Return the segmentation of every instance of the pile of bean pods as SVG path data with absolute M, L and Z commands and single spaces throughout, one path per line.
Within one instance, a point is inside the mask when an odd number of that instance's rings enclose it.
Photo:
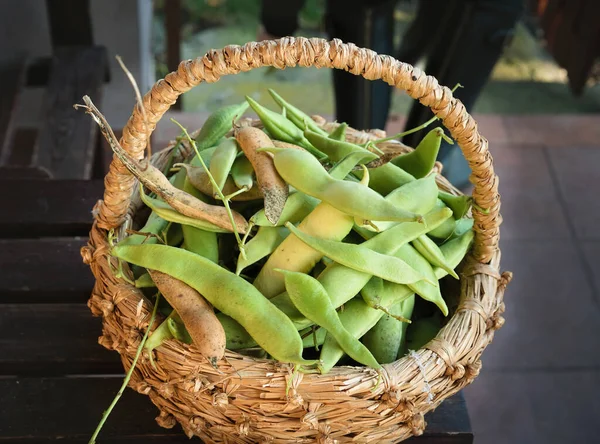
M 115 273 L 130 280 L 150 298 L 162 294 L 158 308 L 165 319 L 149 336 L 144 348 L 150 351 L 166 340 L 175 339 L 190 344 L 216 368 L 227 350 L 304 366 L 325 373 L 339 364 L 359 364 L 378 369 L 433 339 L 449 313 L 439 284 L 446 275 L 458 280 L 455 270 L 470 248 L 473 238 L 470 197 L 450 194 L 438 188 L 434 166 L 442 138 L 446 137 L 440 128 L 429 131 L 413 151 L 393 156 L 379 150 L 376 140 L 360 145 L 346 141 L 347 124 L 342 123 L 329 134 L 310 117 L 269 89 L 281 112 L 276 112 L 247 97 L 244 103 L 219 109 L 210 116 L 194 139 L 182 128 L 180 143 L 193 147 L 192 154 L 180 164 L 170 161 L 162 171 L 146 160 L 134 160 L 117 144 L 111 144 L 116 155 L 139 181 L 141 199 L 150 212 L 146 222 L 117 243 L 112 240 L 111 255 L 118 259 Z M 263 128 L 238 123 L 250 107 L 260 119 Z M 130 264 L 134 276 L 123 272 L 124 263 Z

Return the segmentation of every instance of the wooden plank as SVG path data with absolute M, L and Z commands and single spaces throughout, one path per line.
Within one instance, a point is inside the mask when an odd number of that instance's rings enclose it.
M 61 443 L 84 443 L 88 441 L 101 416 L 122 383 L 121 378 L 46 378 L 0 379 L 0 415 L 3 419 L 0 429 L 0 441 L 15 443 L 33 443 L 53 441 L 59 437 Z M 145 397 L 128 388 L 109 417 L 99 437 L 99 442 L 109 442 L 114 444 L 138 442 L 142 443 L 190 443 L 179 426 L 169 429 L 159 428 L 154 419 L 158 413 L 157 408 Z M 405 442 L 424 444 L 471 444 L 474 440 L 471 432 L 455 426 L 468 416 L 463 397 L 459 394 L 445 401 L 436 411 L 425 416 L 429 426 L 422 436 L 409 439 Z
M 71 47 L 57 49 L 54 68 L 50 78 L 44 106 L 44 118 L 34 155 L 33 164 L 48 170 L 54 179 L 87 179 L 91 178 L 98 126 L 83 110 L 74 110 L 73 105 L 82 102 L 83 95 L 89 95 L 97 105 L 101 106 L 101 87 L 106 64 L 106 53 L 103 47 L 80 48 Z
M 123 371 L 118 353 L 110 351 L 98 344 L 98 338 L 102 333 L 101 319 L 93 316 L 86 304 L 55 304 L 1 304 L 0 310 L 0 375 L 33 376 L 48 376 L 82 374 L 106 374 L 119 373 Z
M 80 236 L 75 238 L 13 239 L 0 239 L 0 267 L 2 274 L 0 281 L 0 304 L 7 303 L 24 303 L 75 302 L 85 303 L 90 296 L 94 283 L 94 278 L 88 265 L 83 263 L 80 253 L 81 247 L 87 244 L 88 239 Z
M 8 160 L 8 165 L 11 167 L 26 167 L 31 164 L 35 143 L 36 145 L 38 131 L 34 128 L 17 128 L 14 132 L 14 137 L 12 145 L 12 150 L 10 150 L 10 156 Z
M 93 39 L 89 0 L 46 0 L 47 12 L 52 44 L 54 48 L 65 46 L 89 46 L 93 45 Z
M 27 58 L 25 54 L 19 54 L 11 58 L 0 61 L 0 166 L 7 164 L 10 157 L 10 149 L 14 130 L 15 110 L 18 99 L 24 85 L 25 79 Z
M 89 232 L 93 219 L 91 212 L 98 200 L 102 198 L 104 190 L 103 180 L 82 181 L 78 180 L 54 181 L 35 180 L 19 181 L 0 180 L 0 238 L 26 238 L 50 236 L 87 236 Z
M 50 75 L 53 65 L 53 57 L 39 57 L 29 60 L 26 78 L 26 86 L 31 87 L 44 87 L 48 85 Z M 104 76 L 104 82 L 107 83 L 111 81 L 109 65 L 107 63 Z

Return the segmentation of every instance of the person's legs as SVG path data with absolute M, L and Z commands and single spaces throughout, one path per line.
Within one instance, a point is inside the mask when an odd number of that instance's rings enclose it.
M 380 54 L 393 54 L 394 10 L 397 0 L 380 0 L 376 1 L 356 0 L 329 0 L 327 4 L 326 17 L 326 25 L 329 36 L 370 49 Z M 372 81 L 341 70 L 333 70 L 333 77 L 336 119 L 347 123 L 357 129 L 385 128 L 391 102 L 392 87 L 382 81 Z
M 427 59 L 426 73 L 437 78 L 440 84 L 451 87 L 459 83 L 463 86 L 453 94 L 462 101 L 468 111 L 471 112 L 494 67 L 501 55 L 508 37 L 512 34 L 515 25 L 523 10 L 523 0 L 452 0 L 452 10 L 448 12 L 449 24 L 441 30 L 445 38 L 432 47 Z M 467 183 L 470 170 L 458 147 L 443 142 L 438 159 L 445 164 L 445 175 L 458 186 Z M 416 102 L 410 111 L 406 126 L 406 130 L 419 125 L 432 116 L 431 111 Z M 404 138 L 403 142 L 413 147 L 423 134 L 414 134 Z

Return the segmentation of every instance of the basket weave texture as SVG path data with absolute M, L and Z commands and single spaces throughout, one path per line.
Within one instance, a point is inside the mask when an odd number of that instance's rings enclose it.
M 473 195 L 475 203 L 486 212 L 473 209 L 475 240 L 472 250 L 459 268 L 460 286 L 454 295 L 445 294 L 452 311 L 451 317 L 436 337 L 422 349 L 383 367 L 382 378 L 372 369 L 361 367 L 336 367 L 327 375 L 295 373 L 292 365 L 259 359 L 228 351 L 216 370 L 196 352 L 194 346 L 169 339 L 153 352 L 154 365 L 145 353 L 137 363 L 129 387 L 148 396 L 160 411 L 157 420 L 162 427 L 173 427 L 179 422 L 188 436 L 199 436 L 206 442 L 251 443 L 262 442 L 340 442 L 398 442 L 423 432 L 425 426 L 424 415 L 474 380 L 481 368 L 480 356 L 503 323 L 503 293 L 512 276 L 508 271 L 500 275 L 499 226 L 501 221 L 497 179 L 485 139 L 479 135 L 476 123 L 448 88 L 439 86 L 434 78 L 409 65 L 338 40 L 285 38 L 280 40 L 227 47 L 181 63 L 177 71 L 160 80 L 144 98 L 147 128 L 140 107 L 136 106 L 123 132 L 121 144 L 134 158 L 142 159 L 149 136 L 162 116 L 181 94 L 202 82 L 216 82 L 222 75 L 233 74 L 263 66 L 273 66 L 281 69 L 298 65 L 343 69 L 369 79 L 381 79 L 401 89 L 431 109 L 441 119 L 461 148 L 472 170 Z M 141 339 L 149 324 L 153 305 L 140 291 L 113 273 L 116 261 L 109 256 L 108 231 L 115 230 L 118 239 L 124 237 L 126 229 L 136 227 L 135 217 L 141 206 L 135 177 L 115 158 L 106 177 L 104 198 L 94 208 L 94 223 L 88 244 L 81 251 L 84 262 L 90 266 L 97 281 L 88 304 L 93 314 L 103 317 L 103 333 L 98 340 L 101 345 L 120 354 L 125 369 L 129 369 Z M 347 139 L 361 142 L 386 135 L 378 129 L 366 132 L 349 130 Z M 164 167 L 174 144 L 152 156 L 152 164 Z M 379 145 L 384 151 L 410 149 L 394 141 Z M 459 192 L 442 177 L 438 176 L 439 187 L 455 194 Z M 190 154 L 190 147 L 185 142 L 177 154 L 180 160 Z M 327 130 L 337 125 L 315 116 L 315 121 Z M 261 125 L 257 120 L 243 119 L 241 125 Z

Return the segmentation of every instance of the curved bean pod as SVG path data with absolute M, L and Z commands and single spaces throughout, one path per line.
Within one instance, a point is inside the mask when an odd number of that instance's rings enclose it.
M 290 121 L 283 116 L 264 107 L 248 96 L 245 98 L 256 113 L 267 131 L 273 138 L 300 146 L 308 151 L 313 155 L 320 159 L 326 156 L 321 152 L 313 147 L 311 143 L 305 138 L 302 131 Z
M 248 191 L 253 188 L 254 180 L 253 181 L 254 174 L 254 170 L 249 160 L 244 156 L 240 156 L 235 160 L 231 170 L 231 176 L 236 186 L 240 189 L 247 188 Z
M 357 216 L 365 220 L 404 221 L 411 221 L 418 220 L 420 216 L 400 209 L 384 199 L 380 194 L 361 184 L 332 178 L 322 166 L 319 161 L 309 154 L 301 151 L 275 148 L 265 148 L 264 150 L 274 153 L 274 163 L 277 170 L 286 182 L 298 190 L 329 204 L 341 211 L 353 216 Z
M 442 137 L 444 133 L 443 129 L 438 127 L 431 130 L 426 135 L 412 152 L 398 156 L 391 160 L 393 164 L 401 168 L 418 179 L 426 176 L 433 168 L 437 159 L 438 153 L 441 145 Z
M 217 146 L 212 156 L 209 169 L 219 189 L 222 190 L 229 176 L 230 171 L 238 153 L 238 147 L 235 139 L 231 138 L 227 138 Z M 213 191 L 212 196 L 214 197 L 218 196 L 218 191 L 212 187 Z
M 316 324 L 328 331 L 327 336 L 331 335 L 344 351 L 351 357 L 358 362 L 376 369 L 382 368 L 381 366 L 365 346 L 352 335 L 343 325 L 325 289 L 317 280 L 308 275 L 301 273 L 279 270 L 285 277 L 285 285 L 291 299 L 300 312 Z M 322 373 L 326 373 L 328 369 L 321 369 Z
M 377 361 L 383 364 L 394 362 L 397 358 L 398 352 L 406 341 L 406 331 L 409 324 L 401 321 L 389 315 L 385 314 L 362 338 L 362 342 L 371 352 Z M 391 314 L 411 319 L 415 301 L 414 295 L 407 299 L 392 306 L 389 310 Z
M 226 342 L 225 333 L 211 306 L 199 292 L 184 282 L 160 271 L 147 267 L 150 275 L 161 293 L 177 313 L 183 322 L 198 352 L 203 356 L 215 367 L 218 361 L 222 359 L 224 355 Z M 122 248 L 141 248 L 146 246 L 124 247 Z M 175 338 L 173 330 L 169 329 Z
M 285 117 L 296 125 L 300 130 L 309 129 L 321 134 L 327 135 L 327 132 L 317 125 L 312 118 L 299 109 L 283 99 L 283 98 L 272 89 L 267 89 L 273 99 L 285 112 Z
M 348 125 L 344 122 L 340 124 L 333 130 L 331 132 L 328 136 L 331 139 L 339 141 L 345 141 L 346 139 L 346 132 Z
M 292 223 L 287 223 L 286 226 L 294 235 L 311 247 L 336 262 L 358 271 L 364 272 L 398 284 L 404 284 L 413 283 L 427 278 L 420 273 L 405 262 L 396 257 L 378 253 L 362 245 L 359 245 L 317 238 L 306 234 L 299 230 Z
M 198 150 L 201 151 L 213 146 L 232 129 L 233 123 L 237 120 L 244 114 L 248 107 L 248 102 L 241 102 L 243 103 L 226 106 L 219 109 L 212 113 L 206 120 L 198 134 L 195 140 Z
M 303 242 L 295 236 L 288 236 L 271 255 L 252 284 L 268 298 L 272 298 L 285 290 L 283 275 L 273 270 L 277 268 L 306 273 L 310 271 L 323 255 Z M 298 229 L 302 231 L 320 238 L 336 240 L 341 240 L 348 235 L 353 225 L 353 218 L 329 205 L 322 202 L 299 224 Z
M 412 243 L 416 250 L 434 266 L 439 267 L 447 271 L 450 275 L 456 279 L 460 279 L 452 267 L 447 263 L 446 259 L 438 246 L 427 236 L 421 236 L 413 241 Z
M 289 230 L 284 227 L 277 227 L 261 226 L 258 230 L 256 235 L 246 244 L 244 248 L 246 257 L 244 258 L 242 254 L 239 255 L 236 268 L 236 274 L 239 276 L 243 269 L 272 253 L 283 241 L 289 234 Z
M 262 348 L 279 361 L 300 364 L 314 364 L 316 361 L 308 361 L 302 358 L 303 343 L 292 321 L 245 280 L 203 257 L 181 249 L 160 245 L 116 246 L 112 249 L 113 255 L 125 261 L 170 275 L 192 287 L 201 294 L 216 308 L 239 323 Z

